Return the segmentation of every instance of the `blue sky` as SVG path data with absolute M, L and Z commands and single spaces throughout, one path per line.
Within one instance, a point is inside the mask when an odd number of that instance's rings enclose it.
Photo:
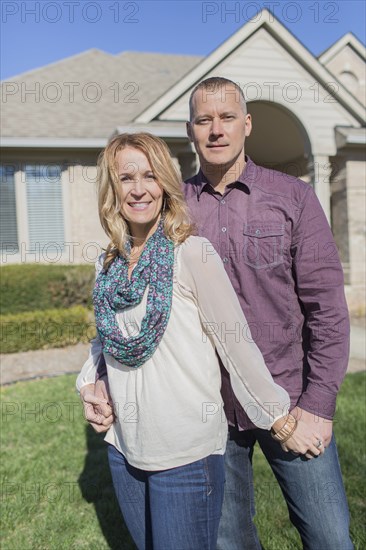
M 1 0 L 1 79 L 8 78 L 29 70 L 48 64 L 92 48 L 97 48 L 113 54 L 128 50 L 186 54 L 208 55 L 263 7 L 269 7 L 278 19 L 316 56 L 347 32 L 351 31 L 365 44 L 365 2 L 361 0 L 326 1 L 304 0 L 296 2 L 282 0 L 246 1 L 210 1 L 188 0 L 145 1 L 105 0 L 92 1 L 86 0 L 43 0 L 39 1 Z

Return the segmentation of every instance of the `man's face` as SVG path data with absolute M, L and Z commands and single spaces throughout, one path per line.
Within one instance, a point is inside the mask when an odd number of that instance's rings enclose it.
M 193 143 L 200 160 L 202 169 L 207 165 L 214 167 L 228 168 L 234 165 L 239 157 L 244 157 L 244 146 L 245 138 L 251 133 L 251 116 L 243 112 L 243 105 L 240 100 L 238 91 L 232 87 L 223 87 L 213 93 L 208 90 L 197 90 L 192 99 L 192 119 L 187 124 L 187 135 Z

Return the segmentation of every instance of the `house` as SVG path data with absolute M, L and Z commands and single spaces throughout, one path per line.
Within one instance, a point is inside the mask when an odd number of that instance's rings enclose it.
M 269 11 L 263 10 L 205 58 L 190 56 L 127 52 L 114 56 L 98 50 L 91 50 L 2 82 L 1 232 L 2 264 L 24 261 L 49 262 L 93 262 L 106 241 L 98 220 L 95 188 L 96 158 L 111 136 L 126 131 L 150 131 L 166 140 L 184 178 L 193 174 L 197 166 L 197 158 L 186 136 L 184 123 L 188 115 L 188 99 L 191 90 L 199 80 L 215 75 L 230 78 L 241 86 L 248 101 L 248 110 L 252 114 L 254 129 L 246 144 L 246 152 L 259 164 L 297 175 L 314 187 L 331 225 L 344 267 L 348 302 L 352 310 L 364 314 L 365 278 L 365 104 L 365 47 L 349 32 L 316 59 Z M 329 262 L 334 251 L 329 247 Z

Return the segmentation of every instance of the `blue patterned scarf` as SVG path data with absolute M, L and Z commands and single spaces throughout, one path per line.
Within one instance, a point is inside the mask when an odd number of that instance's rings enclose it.
M 163 221 L 160 221 L 158 229 L 148 240 L 136 266 L 133 271 L 129 281 L 128 276 L 128 259 L 118 255 L 110 265 L 107 271 L 102 270 L 97 278 L 94 289 L 93 296 L 96 324 L 104 352 L 110 354 L 118 361 L 124 365 L 137 368 L 142 365 L 152 356 L 160 342 L 168 323 L 172 302 L 173 286 L 174 244 L 164 235 Z M 116 320 L 116 313 L 122 310 L 140 304 L 147 286 L 149 286 L 147 301 L 146 313 L 142 321 L 139 334 L 124 338 Z

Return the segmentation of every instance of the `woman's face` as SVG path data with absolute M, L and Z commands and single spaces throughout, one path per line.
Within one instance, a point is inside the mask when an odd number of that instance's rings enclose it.
M 123 217 L 128 223 L 132 236 L 143 238 L 147 238 L 154 233 L 157 227 L 160 217 L 163 201 L 163 190 L 157 181 L 154 173 L 147 158 L 143 152 L 138 149 L 127 147 L 117 153 L 116 157 L 117 163 L 117 170 L 121 202 L 121 213 Z

